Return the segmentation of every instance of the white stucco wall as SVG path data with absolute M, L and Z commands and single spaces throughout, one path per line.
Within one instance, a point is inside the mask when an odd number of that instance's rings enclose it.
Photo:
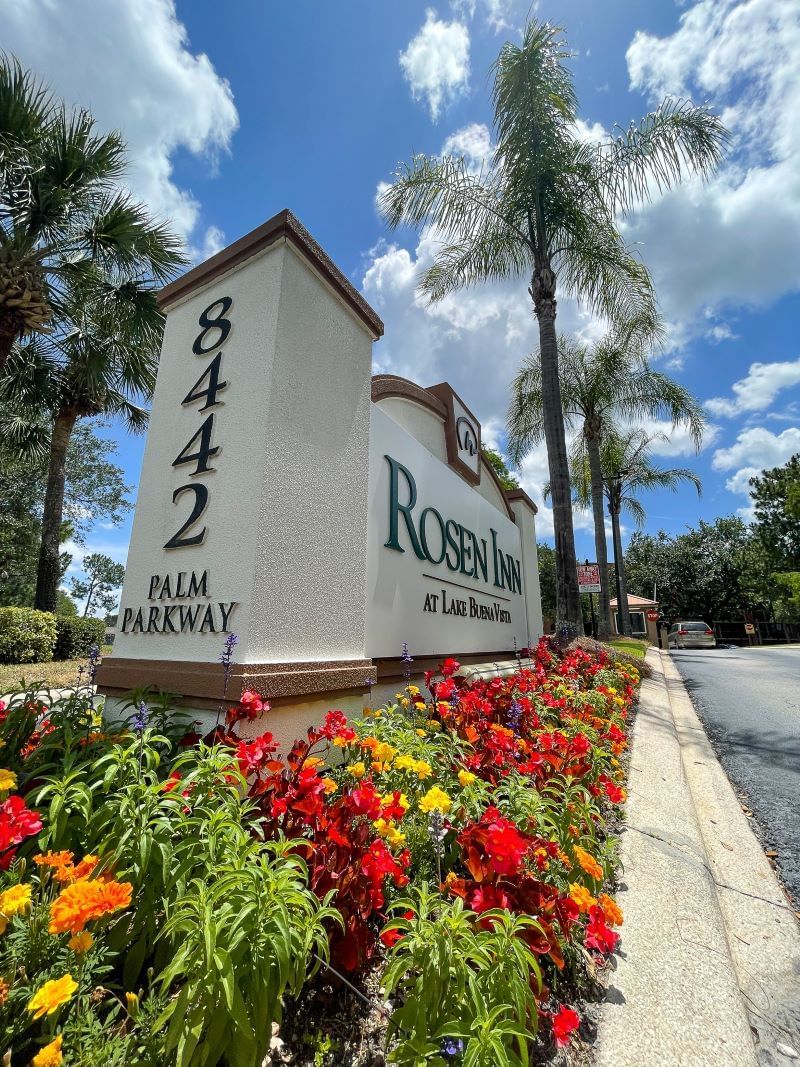
M 115 657 L 214 662 L 221 651 L 224 633 L 122 633 L 125 609 L 183 603 L 175 598 L 148 601 L 150 576 L 192 572 L 208 574 L 208 596 L 183 602 L 197 605 L 237 602 L 229 626 L 241 639 L 235 655 L 238 662 L 347 658 L 363 656 L 366 549 L 364 530 L 367 494 L 371 338 L 366 328 L 287 243 L 281 240 L 169 309 L 121 603 Z M 221 378 L 229 384 L 218 396 L 224 403 L 201 414 L 199 404 L 180 404 L 219 349 L 200 357 L 191 352 L 202 310 L 225 295 L 234 301 L 227 315 L 233 327 L 222 348 Z M 165 551 L 164 544 L 190 514 L 193 493 L 172 504 L 175 487 L 198 480 L 209 489 L 209 505 L 194 531 L 207 528 L 204 544 Z M 170 465 L 213 410 L 214 418 L 212 473 L 189 476 L 190 467 Z
M 409 398 L 400 396 L 388 396 L 377 401 L 377 406 L 443 463 L 447 462 L 444 428 L 444 420 L 433 411 Z

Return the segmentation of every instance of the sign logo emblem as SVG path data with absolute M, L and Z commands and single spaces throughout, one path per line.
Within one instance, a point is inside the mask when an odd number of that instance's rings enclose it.
M 460 450 L 468 452 L 471 457 L 476 455 L 478 447 L 475 429 L 467 418 L 460 416 L 457 421 L 456 426 L 456 433 L 458 445 Z

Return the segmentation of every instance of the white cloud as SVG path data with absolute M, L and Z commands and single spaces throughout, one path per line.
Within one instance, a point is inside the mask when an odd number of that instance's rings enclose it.
M 89 107 L 101 129 L 120 129 L 128 144 L 131 163 L 127 179 L 132 191 L 159 215 L 169 218 L 182 235 L 189 236 L 200 219 L 201 207 L 190 191 L 176 185 L 171 158 L 178 148 L 209 158 L 211 167 L 218 152 L 226 151 L 239 122 L 229 84 L 217 73 L 207 55 L 192 53 L 184 25 L 178 19 L 173 0 L 72 0 L 68 3 L 55 3 L 50 0 L 0 0 L 4 48 L 48 81 L 53 90 L 70 103 Z
M 456 131 L 447 138 L 443 144 L 441 154 L 456 157 L 462 157 L 471 172 L 477 173 L 490 165 L 494 150 L 491 140 L 491 134 L 489 129 L 485 124 L 473 123 Z
M 674 428 L 669 419 L 638 418 L 630 428 L 644 430 L 648 435 L 666 438 L 666 440 L 654 440 L 651 447 L 653 454 L 664 457 L 693 456 L 697 454 L 689 429 L 683 425 Z M 713 424 L 708 424 L 705 429 L 701 447 L 701 451 L 710 447 L 718 438 L 721 428 Z
M 744 429 L 738 436 L 735 443 L 728 448 L 718 449 L 714 454 L 712 466 L 715 470 L 723 471 L 746 467 L 762 470 L 783 464 L 793 455 L 800 452 L 800 427 L 791 427 L 776 435 L 762 426 Z
M 708 184 L 694 179 L 645 208 L 624 228 L 629 239 L 639 241 L 646 261 L 652 270 L 666 316 L 676 325 L 675 338 L 679 341 L 704 330 L 703 319 L 708 309 L 743 305 L 765 305 L 800 286 L 800 122 L 800 81 L 796 73 L 796 58 L 800 50 L 800 8 L 795 0 L 701 0 L 684 11 L 677 32 L 662 38 L 639 31 L 627 51 L 630 82 L 654 101 L 666 94 L 708 99 L 719 109 L 733 136 L 732 151 L 720 171 Z
M 470 70 L 469 61 L 470 37 L 466 25 L 458 21 L 446 22 L 438 19 L 434 10 L 427 9 L 425 23 L 399 58 L 401 68 L 415 99 L 426 98 L 433 122 L 437 120 L 443 107 L 467 91 Z
M 733 417 L 746 412 L 762 411 L 770 406 L 779 392 L 783 389 L 800 384 L 800 360 L 766 363 L 757 362 L 750 365 L 747 376 L 732 385 L 733 398 L 716 397 L 708 400 L 705 405 L 713 415 Z
M 480 6 L 483 11 L 486 21 L 497 34 L 502 30 L 513 28 L 510 19 L 513 6 L 513 0 L 480 0 Z M 451 7 L 457 15 L 473 18 L 479 5 L 478 0 L 452 0 Z M 538 6 L 533 3 L 532 8 Z

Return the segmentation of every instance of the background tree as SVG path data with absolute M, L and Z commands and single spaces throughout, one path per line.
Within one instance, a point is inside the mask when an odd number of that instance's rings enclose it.
M 0 55 L 0 375 L 11 355 L 15 343 L 27 334 L 37 336 L 65 328 L 57 321 L 65 319 L 64 301 L 73 285 L 95 288 L 98 301 L 104 298 L 106 287 L 149 280 L 159 286 L 169 280 L 183 261 L 180 241 L 166 226 L 149 218 L 145 210 L 118 187 L 125 170 L 125 145 L 119 133 L 97 134 L 91 114 L 83 108 L 70 112 L 31 73 L 24 70 L 14 58 Z
M 521 487 L 519 481 L 515 475 L 511 472 L 502 456 L 497 450 L 484 446 L 482 449 L 483 456 L 490 464 L 496 473 L 503 488 L 508 490 Z
M 755 529 L 772 559 L 773 569 L 777 571 L 791 571 L 800 570 L 800 453 L 789 459 L 785 465 L 764 471 L 758 476 L 750 479 L 750 494 L 753 500 L 755 516 Z
M 690 392 L 666 375 L 652 369 L 644 358 L 636 324 L 632 323 L 623 331 L 607 335 L 593 347 L 563 336 L 558 339 L 562 405 L 566 427 L 579 430 L 589 469 L 596 558 L 601 574 L 601 591 L 599 595 L 599 637 L 604 640 L 613 634 L 608 573 L 601 448 L 604 432 L 613 427 L 615 418 L 629 421 L 649 417 L 667 417 L 674 428 L 684 423 L 689 429 L 695 447 L 699 448 L 706 420 L 702 407 Z M 537 351 L 526 359 L 513 382 L 507 421 L 510 456 L 518 464 L 531 447 L 543 439 L 544 394 L 541 353 Z
M 416 157 L 381 196 L 381 206 L 390 226 L 429 226 L 442 243 L 434 262 L 421 278 L 420 289 L 433 302 L 469 284 L 525 276 L 539 325 L 544 423 L 553 507 L 557 570 L 557 616 L 575 631 L 582 625 L 580 597 L 577 584 L 568 461 L 560 392 L 555 320 L 557 280 L 566 292 L 579 297 L 594 312 L 614 322 L 638 318 L 659 333 L 654 294 L 648 272 L 626 245 L 615 221 L 655 191 L 671 187 L 686 173 L 708 173 L 716 166 L 727 135 L 719 119 L 704 108 L 671 98 L 639 123 L 596 146 L 580 139 L 577 126 L 578 108 L 573 76 L 566 64 L 570 56 L 558 29 L 531 19 L 525 29 L 522 44 L 505 43 L 494 66 L 493 104 L 496 145 L 492 159 L 478 175 L 471 171 L 464 159 Z
M 33 606 L 47 476 L 47 457 L 27 459 L 12 458 L 0 445 L 0 606 Z M 100 520 L 117 526 L 132 507 L 126 496 L 132 489 L 126 484 L 123 470 L 113 461 L 117 451 L 116 443 L 98 437 L 89 423 L 76 428 L 69 445 L 65 468 L 64 518 L 59 536 L 62 545 L 69 537 L 82 545 L 90 531 Z M 70 562 L 70 556 L 62 550 L 59 561 L 59 580 Z
M 752 611 L 757 617 L 793 621 L 796 616 L 792 600 L 792 582 L 784 583 L 756 530 L 737 516 L 719 517 L 711 523 L 700 520 L 698 526 L 671 537 L 662 530 L 653 536 L 636 531 L 632 536 L 625 557 L 625 570 L 631 592 L 651 597 L 655 583 L 660 606 L 668 620 L 697 618 L 709 622 L 741 620 L 745 611 Z
M 82 568 L 86 576 L 85 580 L 72 579 L 70 589 L 72 596 L 78 600 L 85 600 L 83 617 L 87 617 L 94 611 L 111 612 L 117 605 L 117 591 L 123 583 L 126 567 L 117 563 L 110 557 L 101 553 L 91 553 L 84 558 Z
M 694 484 L 700 495 L 701 481 L 694 472 L 686 468 L 662 469 L 655 466 L 652 460 L 652 444 L 657 439 L 667 440 L 663 435 L 648 435 L 643 430 L 617 431 L 607 426 L 603 437 L 601 451 L 604 491 L 611 520 L 617 588 L 617 610 L 620 634 L 631 635 L 624 553 L 622 547 L 620 517 L 624 509 L 640 527 L 645 519 L 644 509 L 637 497 L 640 492 L 657 488 L 676 489 L 682 480 Z M 586 506 L 591 498 L 591 474 L 585 449 L 574 456 L 574 487 L 578 502 Z
M 556 556 L 553 547 L 539 541 L 537 545 L 537 551 L 540 586 L 541 602 L 543 617 L 554 623 L 556 616 Z

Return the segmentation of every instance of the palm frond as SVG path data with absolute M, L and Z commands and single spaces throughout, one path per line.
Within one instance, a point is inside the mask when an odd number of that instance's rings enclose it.
M 709 176 L 718 166 L 730 136 L 720 118 L 704 105 L 699 106 L 686 99 L 667 98 L 656 111 L 644 116 L 638 125 L 633 124 L 599 147 L 597 164 L 600 180 L 607 194 L 612 210 L 628 213 L 642 202 L 650 199 L 654 189 L 659 195 L 673 187 L 689 174 Z

